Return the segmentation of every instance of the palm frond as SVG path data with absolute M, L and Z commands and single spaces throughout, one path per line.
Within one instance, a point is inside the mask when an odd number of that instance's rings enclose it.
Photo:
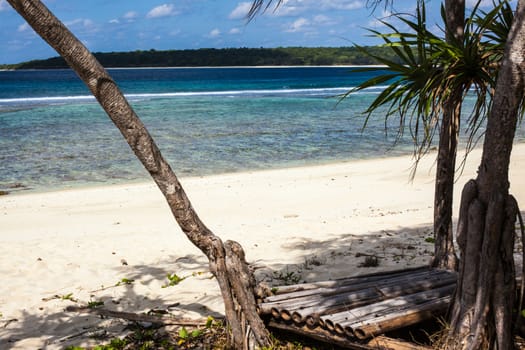
M 461 100 L 472 94 L 475 98 L 474 105 L 467 119 L 466 130 L 468 135 L 467 152 L 473 147 L 487 113 L 492 103 L 492 91 L 495 86 L 499 65 L 510 26 L 512 22 L 513 13 L 508 1 L 499 0 L 492 11 L 482 12 L 476 5 L 465 23 L 464 35 L 460 38 L 447 38 L 439 37 L 426 28 L 425 2 L 419 0 L 415 15 L 406 15 L 396 14 L 392 15 L 410 30 L 401 31 L 396 25 L 382 21 L 389 32 L 383 34 L 375 30 L 369 31 L 384 42 L 383 46 L 390 48 L 398 61 L 371 54 L 366 48 L 357 46 L 360 51 L 375 59 L 386 67 L 387 71 L 358 85 L 342 96 L 347 97 L 360 90 L 387 83 L 388 85 L 373 101 L 365 111 L 365 127 L 374 112 L 380 108 L 385 108 L 385 126 L 390 118 L 395 117 L 399 118 L 398 138 L 402 136 L 407 127 L 414 142 L 414 154 L 417 160 L 428 150 L 437 131 L 444 106 L 451 96 L 459 94 Z M 444 7 L 442 7 L 442 20 L 446 24 Z M 522 120 L 525 109 L 525 104 L 520 110 Z

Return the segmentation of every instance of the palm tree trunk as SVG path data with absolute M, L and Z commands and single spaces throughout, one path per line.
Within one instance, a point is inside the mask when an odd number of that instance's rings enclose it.
M 445 104 L 443 114 L 439 140 L 439 147 L 435 185 L 434 208 L 434 223 L 435 251 L 433 260 L 431 264 L 434 267 L 449 269 L 453 270 L 457 269 L 458 260 L 455 252 L 452 222 L 453 195 L 456 159 L 461 110 L 461 90 L 452 92 Z M 445 0 L 446 20 L 446 40 L 450 42 L 463 40 L 464 30 L 465 0 Z
M 122 134 L 133 151 L 148 171 L 165 197 L 176 220 L 184 233 L 209 258 L 210 268 L 218 281 L 224 301 L 226 317 L 232 332 L 232 342 L 235 348 L 242 348 L 246 340 L 243 318 L 247 321 L 259 346 L 266 346 L 270 345 L 269 334 L 255 309 L 254 288 L 255 281 L 244 258 L 244 253 L 239 243 L 228 241 L 224 243 L 206 227 L 197 215 L 176 176 L 146 129 L 113 80 L 96 59 L 78 39 L 38 0 L 7 0 L 10 5 L 26 20 L 38 34 L 60 54 L 85 83 Z
M 452 219 L 453 199 L 457 146 L 461 108 L 461 97 L 460 92 L 452 95 L 446 103 L 445 103 L 439 140 L 439 149 L 436 170 L 434 205 L 434 224 L 435 250 L 433 259 L 431 265 L 434 267 L 452 270 L 457 270 L 458 259 L 455 252 Z
M 461 255 L 458 286 L 451 313 L 448 347 L 454 349 L 495 349 L 504 350 L 513 348 L 512 328 L 513 304 L 515 297 L 515 276 L 513 254 L 515 224 L 518 211 L 517 203 L 509 193 L 508 171 L 519 109 L 525 93 L 525 73 L 523 69 L 525 62 L 525 0 L 520 0 L 507 41 L 504 58 L 499 72 L 492 109 L 489 112 L 481 162 L 476 180 L 471 180 L 464 188 L 462 195 L 457 237 Z

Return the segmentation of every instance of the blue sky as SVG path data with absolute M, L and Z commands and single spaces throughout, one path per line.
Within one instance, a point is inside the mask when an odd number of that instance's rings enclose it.
M 239 47 L 320 46 L 349 46 L 353 43 L 364 45 L 378 44 L 377 39 L 369 38 L 364 28 L 381 29 L 378 20 L 390 14 L 383 8 L 378 8 L 373 12 L 366 4 L 367 0 L 285 0 L 279 8 L 257 16 L 253 21 L 247 23 L 246 16 L 252 1 L 208 0 L 163 0 L 147 1 L 128 0 L 124 1 L 92 0 L 43 0 L 46 4 L 91 51 L 98 52 L 145 50 L 154 49 L 158 50 Z M 11 63 L 56 56 L 55 52 L 43 42 L 5 0 L 0 0 L 0 64 Z M 427 9 L 431 22 L 436 23 L 439 19 L 439 1 L 430 1 Z M 416 1 L 399 0 L 395 2 L 397 11 L 412 11 Z

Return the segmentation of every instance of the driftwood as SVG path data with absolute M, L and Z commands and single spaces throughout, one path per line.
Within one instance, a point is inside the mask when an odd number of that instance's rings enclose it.
M 94 308 L 74 306 L 68 306 L 66 309 L 67 312 L 72 312 L 89 313 L 107 317 L 124 319 L 129 321 L 138 322 L 147 322 L 160 325 L 169 325 L 192 326 L 196 327 L 201 326 L 205 326 L 208 320 L 202 318 L 196 319 L 180 318 L 172 316 L 140 314 L 136 313 L 111 310 L 100 308 Z

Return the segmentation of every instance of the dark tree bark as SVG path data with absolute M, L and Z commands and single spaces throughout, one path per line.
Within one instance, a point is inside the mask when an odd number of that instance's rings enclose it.
M 509 193 L 508 171 L 519 109 L 524 96 L 525 59 L 525 23 L 524 0 L 520 0 L 507 41 L 504 58 L 498 77 L 492 109 L 489 112 L 481 162 L 476 180 L 471 180 L 464 188 L 462 195 L 457 237 L 461 255 L 458 286 L 451 312 L 450 329 L 448 347 L 454 349 L 495 349 L 504 350 L 513 348 L 512 328 L 513 304 L 515 297 L 515 276 L 513 256 L 514 232 L 518 209 L 516 201 Z
M 458 139 L 459 133 L 462 98 L 462 92 L 459 88 L 457 91 L 452 91 L 444 106 L 439 137 L 439 145 L 436 171 L 434 205 L 434 222 L 435 252 L 431 265 L 435 267 L 453 270 L 457 269 L 458 260 L 455 252 L 452 219 L 454 182 Z M 446 20 L 446 41 L 463 41 L 465 16 L 465 0 L 445 0 Z
M 115 83 L 106 71 L 89 51 L 39 0 L 8 0 L 9 4 L 23 17 L 42 38 L 60 54 L 85 83 L 122 134 L 135 154 L 148 171 L 165 197 L 176 220 L 184 233 L 209 259 L 210 269 L 217 279 L 224 300 L 226 317 L 232 332 L 232 345 L 236 348 L 243 348 L 247 340 L 245 322 L 249 325 L 255 339 L 260 346 L 268 346 L 270 342 L 269 334 L 255 309 L 254 290 L 254 279 L 244 258 L 244 253 L 239 243 L 228 241 L 224 243 L 205 226 L 193 208 L 176 176 L 161 154 L 156 144 Z

